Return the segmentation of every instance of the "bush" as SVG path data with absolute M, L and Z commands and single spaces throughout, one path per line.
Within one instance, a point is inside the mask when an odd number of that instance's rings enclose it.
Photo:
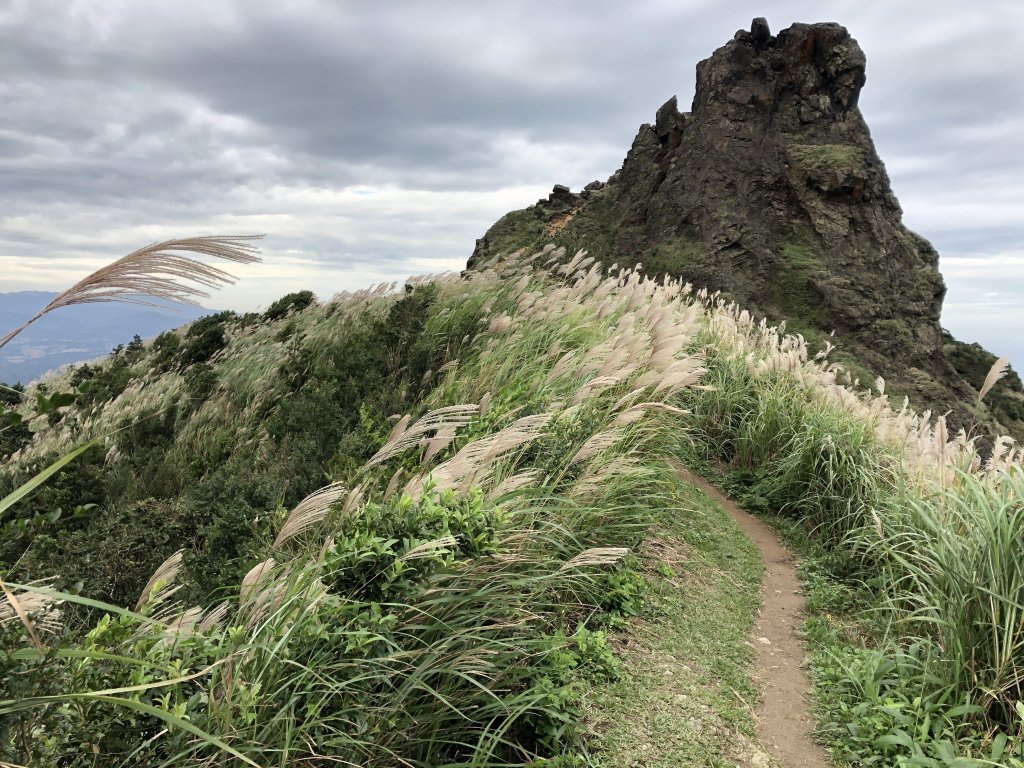
M 275 321 L 280 319 L 293 312 L 297 312 L 306 308 L 315 301 L 315 295 L 310 291 L 305 290 L 292 293 L 286 295 L 272 303 L 263 314 L 263 319 L 269 321 Z

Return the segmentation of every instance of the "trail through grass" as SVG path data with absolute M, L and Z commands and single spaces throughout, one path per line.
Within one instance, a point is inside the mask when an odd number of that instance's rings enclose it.
M 758 755 L 765 759 L 753 740 L 757 692 L 751 680 L 753 653 L 749 638 L 758 607 L 762 564 L 757 550 L 727 513 L 700 491 L 680 480 L 676 485 L 676 505 L 660 514 L 656 526 L 640 551 L 649 585 L 645 611 L 622 629 L 613 642 L 622 659 L 617 681 L 592 686 L 583 696 L 585 729 L 595 757 L 605 766 L 665 768 L 757 764 Z

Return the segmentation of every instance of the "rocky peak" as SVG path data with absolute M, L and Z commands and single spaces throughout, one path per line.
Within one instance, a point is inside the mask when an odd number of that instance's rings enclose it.
M 469 267 L 480 257 L 553 242 L 587 250 L 598 260 L 643 263 L 648 272 L 670 273 L 723 293 L 818 343 L 834 330 L 844 360 L 864 377 L 882 374 L 893 390 L 905 392 L 922 407 L 955 412 L 954 423 L 970 424 L 991 416 L 974 411 L 975 392 L 955 367 L 938 321 L 945 289 L 933 247 L 901 224 L 902 213 L 857 103 L 865 81 L 865 54 L 846 28 L 834 23 L 795 24 L 773 36 L 765 19 L 757 19 L 697 66 L 695 96 L 690 113 L 680 113 L 675 96 L 657 110 L 654 123 L 642 125 L 622 165 L 603 186 L 593 184 L 577 195 L 561 185 L 535 206 L 505 215 L 478 242 Z M 1024 433 L 1024 407 L 1018 417 L 1001 419 L 1010 432 Z
M 856 107 L 860 91 L 865 82 L 865 56 L 857 43 L 844 27 L 834 23 L 814 24 L 795 24 L 775 37 L 771 35 L 765 18 L 754 19 L 750 31 L 739 30 L 731 42 L 716 51 L 712 57 L 699 64 L 697 70 L 697 91 L 693 112 L 726 112 L 751 105 L 764 112 L 779 112 L 799 118 L 802 123 L 838 119 Z

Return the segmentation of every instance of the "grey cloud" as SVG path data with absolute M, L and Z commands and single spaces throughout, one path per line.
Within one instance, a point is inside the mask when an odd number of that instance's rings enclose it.
M 528 205 L 556 182 L 579 186 L 616 170 L 638 128 L 673 93 L 685 105 L 692 98 L 695 64 L 765 9 L 763 2 L 677 2 L 499 3 L 179 1 L 174 4 L 120 0 L 69 1 L 23 0 L 0 10 L 0 109 L 0 258 L 77 258 L 135 245 L 150 232 L 190 232 L 257 223 L 269 233 L 269 254 L 297 251 L 316 265 L 334 265 L 352 281 L 378 268 L 400 274 L 407 265 L 462 259 L 502 206 Z M 847 0 L 829 4 L 792 0 L 771 4 L 769 20 L 775 30 L 794 21 L 836 20 L 848 26 L 868 54 L 868 81 L 861 104 L 911 224 L 947 255 L 991 255 L 1019 247 L 1024 231 L 1020 178 L 1024 178 L 1024 98 L 1016 72 L 1024 22 L 1021 5 L 1002 1 L 976 11 L 952 0 L 887 4 Z M 355 186 L 420 193 L 413 213 L 401 193 L 378 205 L 360 207 L 336 192 Z M 951 319 L 974 288 L 950 279 Z M 1024 286 L 1010 285 L 1008 301 L 1024 305 Z

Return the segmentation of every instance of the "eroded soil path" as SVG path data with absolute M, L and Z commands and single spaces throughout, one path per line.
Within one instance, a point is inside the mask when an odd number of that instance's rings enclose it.
M 783 768 L 829 768 L 832 764 L 825 749 L 812 740 L 814 721 L 806 701 L 812 686 L 801 665 L 806 654 L 798 633 L 805 605 L 795 567 L 797 558 L 782 545 L 772 529 L 742 509 L 705 479 L 683 470 L 682 474 L 729 513 L 760 550 L 765 566 L 765 574 L 762 589 L 763 602 L 753 632 L 752 641 L 756 651 L 756 669 L 754 677 L 762 692 L 762 701 L 756 711 L 757 731 L 762 748 Z

